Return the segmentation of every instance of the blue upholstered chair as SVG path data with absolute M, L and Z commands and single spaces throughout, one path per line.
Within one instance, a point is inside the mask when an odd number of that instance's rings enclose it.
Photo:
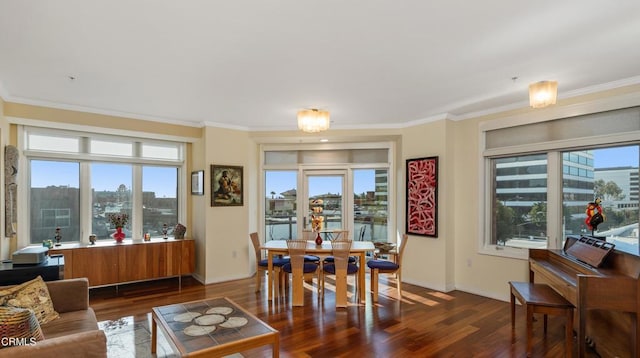
M 318 276 L 318 291 L 320 283 L 319 270 L 319 265 L 314 262 L 305 261 L 305 253 L 307 245 L 307 240 L 287 240 L 287 246 L 289 252 L 290 262 L 282 266 L 282 270 L 286 273 L 292 274 L 291 285 L 293 293 L 292 302 L 293 306 L 304 306 L 304 286 L 305 276 L 314 275 L 314 274 Z
M 353 242 L 349 240 L 344 241 L 331 241 L 333 261 L 323 263 L 323 270 L 321 280 L 321 291 L 324 295 L 325 277 L 328 275 L 335 275 L 336 299 L 335 298 L 336 307 L 347 307 L 347 276 L 357 274 L 359 269 L 358 265 L 349 261 L 349 255 L 352 243 Z M 357 284 L 357 279 L 356 282 L 356 289 L 358 289 Z
M 404 234 L 398 250 L 397 251 L 397 256 L 395 262 L 377 259 L 368 261 L 367 264 L 371 273 L 371 290 L 373 294 L 373 302 L 378 302 L 378 278 L 379 274 L 396 274 L 398 299 L 402 299 L 401 282 L 401 269 L 403 253 L 408 240 L 408 235 Z
M 257 271 L 256 276 L 256 287 L 255 292 L 259 292 L 261 288 L 262 275 L 261 272 L 267 272 L 267 275 L 271 275 L 268 271 L 268 259 L 263 257 L 262 251 L 260 248 L 260 243 L 257 231 L 252 233 L 250 233 L 250 237 L 255 251 Z M 290 259 L 287 257 L 273 257 L 273 263 L 274 273 L 278 274 L 278 281 L 280 285 L 276 287 L 281 288 L 281 285 L 284 284 L 284 274 L 282 270 L 283 265 L 290 262 Z

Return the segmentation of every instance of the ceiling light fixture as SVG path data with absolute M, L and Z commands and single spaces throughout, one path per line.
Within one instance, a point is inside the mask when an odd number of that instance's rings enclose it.
M 529 94 L 530 106 L 533 108 L 542 108 L 551 105 L 556 104 L 557 96 L 557 81 L 540 81 L 529 85 Z
M 300 110 L 297 115 L 298 125 L 299 129 L 305 132 L 311 133 L 315 133 L 329 129 L 330 125 L 330 121 L 329 112 L 317 109 L 306 109 L 304 110 Z

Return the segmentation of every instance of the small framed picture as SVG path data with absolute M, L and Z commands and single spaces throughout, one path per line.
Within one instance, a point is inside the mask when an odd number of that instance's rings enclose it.
M 193 171 L 191 174 L 191 194 L 194 195 L 204 195 L 204 172 L 205 171 L 202 170 L 198 171 Z
M 243 166 L 211 165 L 211 206 L 243 206 Z

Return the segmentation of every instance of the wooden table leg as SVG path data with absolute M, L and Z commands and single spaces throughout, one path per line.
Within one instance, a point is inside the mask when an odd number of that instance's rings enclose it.
M 151 352 L 152 354 L 156 353 L 157 339 L 157 326 L 156 322 L 154 318 L 152 318 L 152 325 L 151 344 Z
M 526 316 L 526 328 L 527 332 L 526 343 L 527 347 L 526 351 L 528 357 L 531 356 L 532 348 L 533 325 L 533 313 L 534 309 L 533 305 L 525 304 L 527 318 Z
M 273 300 L 273 279 L 274 281 L 273 274 L 273 255 L 267 251 L 268 259 L 268 268 L 267 266 L 268 272 L 267 270 L 268 275 L 267 279 L 268 283 L 268 300 L 271 301 Z
M 359 263 L 360 265 L 358 275 L 358 290 L 359 302 L 364 304 L 365 300 L 365 293 L 366 289 L 365 284 L 365 273 L 366 261 L 365 252 L 360 252 L 359 257 Z
M 275 358 L 279 358 L 279 332 L 276 332 L 274 341 L 272 345 L 272 357 Z

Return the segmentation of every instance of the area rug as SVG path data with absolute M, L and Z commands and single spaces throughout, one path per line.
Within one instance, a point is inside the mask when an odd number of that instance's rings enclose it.
M 102 321 L 98 323 L 100 329 L 105 332 L 107 339 L 107 354 L 109 358 L 150 358 L 154 357 L 161 358 L 170 358 L 179 357 L 173 351 L 160 329 L 158 335 L 155 355 L 151 353 L 151 335 L 150 331 L 151 319 L 149 318 L 148 322 L 140 323 L 142 322 L 134 323 L 133 317 L 124 317 L 119 319 L 110 321 Z M 242 354 L 234 354 L 226 357 L 231 358 L 243 358 Z

